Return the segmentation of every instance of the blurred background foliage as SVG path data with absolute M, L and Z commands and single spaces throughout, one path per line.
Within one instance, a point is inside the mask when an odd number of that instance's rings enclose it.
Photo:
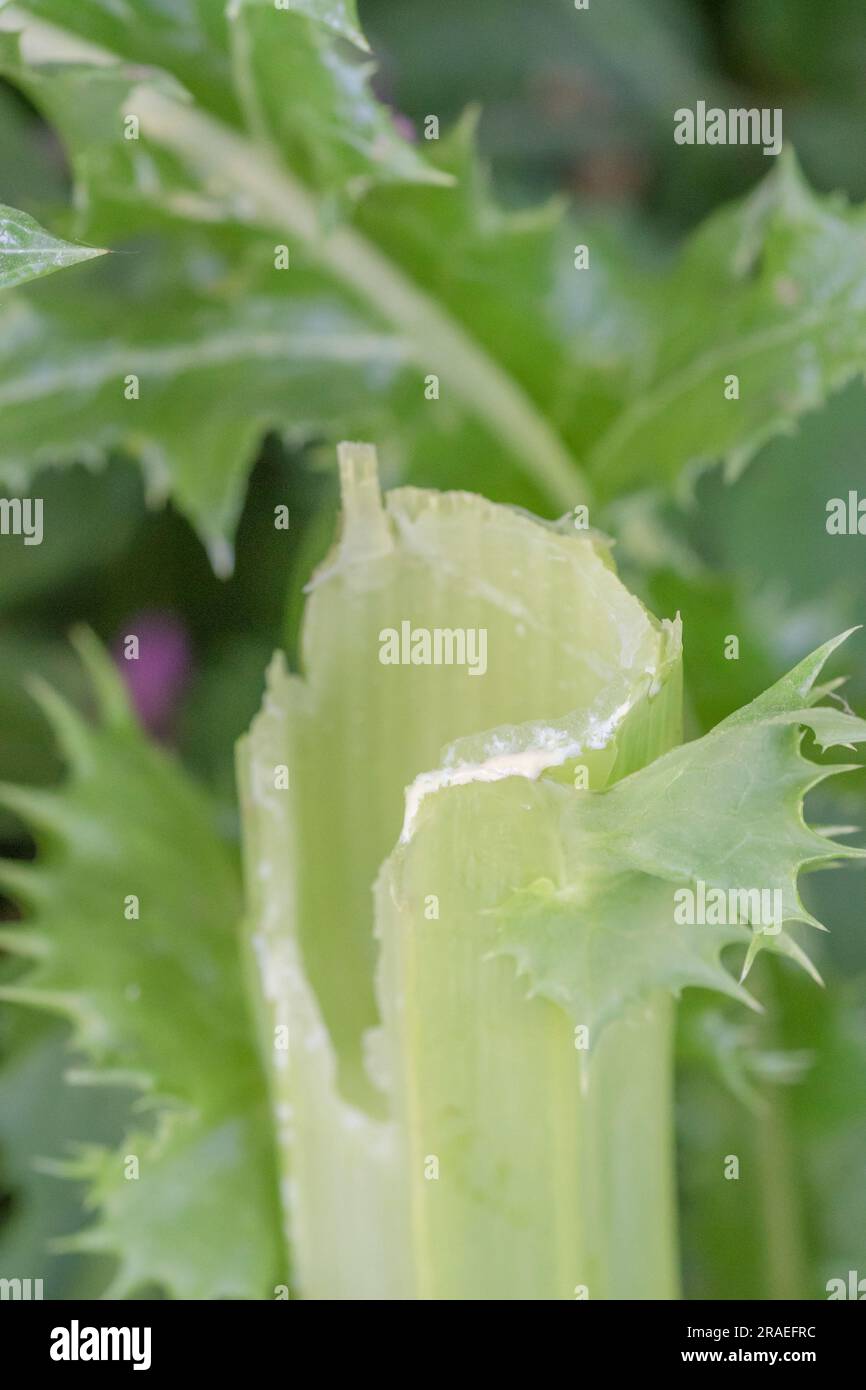
M 697 101 L 785 108 L 785 129 L 814 187 L 866 198 L 864 157 L 866 9 L 856 0 L 594 0 L 578 24 L 568 4 L 527 5 L 516 0 L 360 1 L 361 16 L 378 61 L 377 91 L 418 130 L 430 111 L 449 124 L 471 105 L 480 105 L 479 138 L 499 199 L 516 208 L 564 194 L 634 260 L 664 260 L 708 211 L 750 189 L 768 170 L 760 149 L 674 146 L 671 110 Z M 112 647 L 146 615 L 169 624 L 184 650 L 171 705 L 158 730 L 219 799 L 226 835 L 236 834 L 231 747 L 258 707 L 266 661 L 284 643 L 295 660 L 303 582 L 330 540 L 336 485 L 329 451 L 290 448 L 273 434 L 264 438 L 248 484 L 231 577 L 216 578 L 200 539 L 172 505 L 149 506 L 137 467 L 118 456 L 104 469 L 46 467 L 27 491 L 66 519 L 51 546 L 0 548 L 0 779 L 41 784 L 58 778 L 62 766 L 25 682 L 36 673 L 85 705 L 84 679 L 65 639 L 72 623 L 86 622 Z M 826 1279 L 866 1270 L 866 957 L 862 876 L 850 868 L 809 881 L 805 894 L 833 933 L 810 947 L 829 985 L 823 993 L 776 962 L 762 961 L 754 992 L 772 1003 L 758 1023 L 695 995 L 682 1010 L 679 1094 L 681 1216 L 687 1297 L 823 1297 Z M 866 540 L 827 536 L 826 499 L 863 485 L 866 395 L 859 380 L 765 448 L 734 483 L 711 469 L 677 505 L 642 493 L 618 500 L 599 521 L 616 537 L 620 570 L 661 617 L 683 612 L 690 732 L 701 732 L 758 692 L 809 650 L 866 614 Z M 70 1136 L 114 1137 L 123 1098 L 62 1085 L 61 1027 L 6 1010 L 0 1041 L 8 1059 L 0 1074 L 2 1114 L 0 1252 L 21 1273 L 47 1272 L 53 1296 L 87 1296 L 101 1286 L 101 1266 L 78 1256 L 45 1256 L 45 1242 L 80 1223 L 80 1189 L 34 1170 L 32 1161 L 56 1156 Z M 57 137 L 12 87 L 0 89 L 0 186 L 3 202 L 25 208 L 50 227 L 70 198 L 69 174 Z M 817 818 L 836 825 L 866 821 L 866 775 L 859 773 L 814 796 Z M 473 472 L 462 451 L 458 477 L 448 475 L 439 441 L 413 460 L 413 480 L 432 486 L 488 487 L 489 464 Z M 834 667 L 852 676 L 846 694 L 857 711 L 866 708 L 866 634 L 847 643 Z M 4 852 L 25 857 L 31 850 L 12 821 L 0 820 Z M 505 479 L 499 495 L 531 505 L 532 493 Z M 740 1181 L 723 1180 L 723 1155 L 740 1156 Z M 740 661 L 722 657 L 727 634 L 740 636 Z M 290 531 L 274 530 L 274 507 L 290 507 Z M 139 274 L 123 263 L 112 274 Z

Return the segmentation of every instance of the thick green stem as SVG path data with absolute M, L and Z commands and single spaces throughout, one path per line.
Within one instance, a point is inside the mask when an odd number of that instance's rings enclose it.
M 422 820 L 413 838 L 390 859 L 379 883 L 377 912 L 382 949 L 379 995 L 408 1177 L 414 1289 L 417 1297 L 475 1299 L 669 1298 L 678 1296 L 672 1138 L 672 999 L 662 990 L 627 1010 L 595 1039 L 556 1004 L 527 996 L 527 984 L 507 958 L 495 957 L 498 927 L 495 908 L 515 886 L 533 880 L 557 846 L 540 844 L 532 828 L 533 789 L 516 777 L 507 784 L 471 784 L 444 792 L 451 806 Z M 679 729 L 679 691 L 676 679 L 651 703 L 636 707 L 620 734 L 618 772 L 633 771 L 639 748 L 647 759 L 665 750 Z M 607 779 L 599 768 L 595 787 Z
M 558 1003 L 531 997 L 512 959 L 495 954 L 503 900 L 541 877 L 556 878 L 564 860 L 561 826 L 550 805 L 581 796 L 579 768 L 595 790 L 648 762 L 679 739 L 680 683 L 676 633 L 655 623 L 615 579 L 604 546 L 589 536 L 557 531 L 477 498 L 402 490 L 381 503 L 370 449 L 343 446 L 344 516 L 340 543 L 313 583 L 304 637 L 305 680 L 274 664 L 262 713 L 240 752 L 251 938 L 260 971 L 263 1025 L 278 1120 L 286 1208 L 298 1287 L 304 1298 L 551 1299 L 676 1296 L 671 1140 L 671 1003 L 664 993 L 651 994 L 587 1040 Z M 382 636 L 405 622 L 418 631 L 485 632 L 486 662 L 474 679 L 465 664 L 382 664 Z

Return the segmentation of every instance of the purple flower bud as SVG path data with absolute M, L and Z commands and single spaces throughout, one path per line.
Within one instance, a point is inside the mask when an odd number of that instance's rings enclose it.
M 143 726 L 157 737 L 164 738 L 170 735 L 178 705 L 192 671 L 192 652 L 187 630 L 179 618 L 169 612 L 144 612 L 131 617 L 112 646 L 113 656 L 129 691 L 133 706 Z

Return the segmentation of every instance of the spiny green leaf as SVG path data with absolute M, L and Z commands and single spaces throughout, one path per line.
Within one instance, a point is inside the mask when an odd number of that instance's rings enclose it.
M 59 0 L 37 0 L 24 11 L 22 51 L 13 35 L 0 36 L 2 68 L 52 119 L 71 151 L 83 228 L 103 239 L 155 227 L 171 238 L 185 239 L 193 225 L 214 248 L 230 225 L 248 248 L 291 248 L 291 295 L 307 275 L 376 334 L 384 325 L 399 339 L 412 366 L 399 391 L 386 400 L 382 438 L 404 476 L 426 469 L 445 435 L 455 471 L 495 450 L 500 473 L 523 474 L 534 489 L 531 504 L 565 509 L 588 496 L 590 480 L 603 498 L 647 477 L 674 482 L 695 463 L 721 458 L 738 467 L 769 434 L 784 428 L 866 366 L 866 338 L 860 313 L 863 216 L 810 194 L 788 156 L 744 206 L 718 214 L 696 235 L 672 273 L 658 277 L 623 268 L 599 230 L 564 220 L 559 207 L 505 216 L 483 184 L 468 122 L 449 140 L 412 143 L 374 97 L 357 51 L 361 39 L 352 5 L 313 2 L 278 9 L 267 0 L 235 0 L 227 9 L 201 2 L 169 16 L 155 0 L 136 0 L 119 13 L 104 0 L 69 11 Z M 229 471 L 237 481 L 251 461 L 250 438 L 233 435 L 212 472 Z M 578 273 L 572 261 L 575 241 L 590 245 L 591 265 Z M 169 486 L 185 470 L 169 450 L 161 459 Z M 423 396 L 427 377 L 438 377 L 439 403 L 432 411 Z M 198 489 L 178 485 L 179 498 L 194 516 Z M 725 399 L 725 377 L 740 376 L 740 399 Z M 360 418 L 338 432 L 364 435 L 368 423 Z M 69 33 L 99 48 L 69 50 Z M 131 337 L 142 308 L 127 305 Z M 705 346 L 705 324 L 713 323 L 715 347 Z
M 653 987 L 709 986 L 751 1002 L 718 960 L 721 949 L 736 941 L 748 947 L 743 975 L 762 948 L 782 953 L 811 968 L 804 954 L 782 926 L 782 922 L 815 922 L 800 900 L 797 881 L 801 869 L 865 855 L 864 851 L 841 845 L 810 829 L 803 820 L 803 797 L 818 782 L 844 768 L 807 761 L 800 751 L 801 727 L 811 729 L 825 748 L 866 742 L 866 722 L 844 711 L 811 705 L 816 677 L 840 638 L 815 652 L 758 699 L 700 739 L 677 748 L 607 789 L 577 798 L 557 787 L 540 788 L 544 813 L 558 821 L 558 869 L 548 880 L 513 895 L 501 905 L 502 926 L 497 950 L 513 956 L 533 990 L 565 1006 L 579 1022 L 603 1026 L 628 1000 Z M 715 924 L 708 906 L 706 923 L 690 923 L 675 909 L 688 906 L 680 891 L 698 894 L 726 894 Z M 764 889 L 778 916 L 764 921 L 757 899 L 729 895 Z
M 290 10 L 305 15 L 330 29 L 335 33 L 349 40 L 361 49 L 368 50 L 368 44 L 362 32 L 357 10 L 357 0 L 279 0 L 275 7 Z
M 251 247 L 289 246 L 293 263 L 288 278 L 271 270 L 270 291 L 282 295 L 279 279 L 290 278 L 291 292 L 313 273 L 357 313 L 360 305 L 374 333 L 386 323 L 407 347 L 415 378 L 390 426 L 391 446 L 402 459 L 422 450 L 432 414 L 423 393 L 428 375 L 440 377 L 442 401 L 433 423 L 451 437 L 459 426 L 466 453 L 480 452 L 463 422 L 481 423 L 481 453 L 496 439 L 504 468 L 521 469 L 539 489 L 565 510 L 582 490 L 576 462 L 536 398 L 538 392 L 563 412 L 572 400 L 578 375 L 563 362 L 547 375 L 540 370 L 545 348 L 563 341 L 553 305 L 558 302 L 549 248 L 537 263 L 551 304 L 534 350 L 527 344 L 527 328 L 538 321 L 537 307 L 515 292 L 515 266 L 530 267 L 539 243 L 527 218 L 506 219 L 472 187 L 472 218 L 464 220 L 462 199 L 452 203 L 448 160 L 422 157 L 419 147 L 395 133 L 391 117 L 371 100 L 366 75 L 335 50 L 327 30 L 303 16 L 252 3 L 234 7 L 225 45 L 234 104 L 200 92 L 168 51 L 161 71 L 139 66 L 144 49 L 133 33 L 114 51 L 140 60 L 135 67 L 113 61 L 110 54 L 58 68 L 56 40 L 36 26 L 25 27 L 21 50 L 14 36 L 0 36 L 3 68 L 57 126 L 70 149 L 85 227 L 120 237 L 125 229 L 155 227 L 173 235 L 187 234 L 191 224 L 217 237 L 228 222 L 242 229 Z M 399 233 L 400 257 L 384 233 L 398 230 L 387 215 L 370 214 L 369 231 L 352 224 L 352 210 L 379 188 L 406 182 L 442 195 L 430 205 L 406 203 Z M 310 99 L 287 114 L 282 69 L 271 58 L 293 43 L 313 55 L 301 74 Z M 455 280 L 449 227 L 455 216 L 466 221 L 460 236 L 467 269 Z M 490 287 L 484 296 L 489 326 L 464 290 L 480 266 Z M 138 121 L 135 139 L 126 139 L 127 118 Z M 345 433 L 364 434 L 364 420 Z
M 112 15 L 110 25 L 88 23 L 86 12 L 70 25 L 68 12 L 48 1 L 22 13 L 21 32 L 0 35 L 0 60 L 9 77 L 21 84 L 57 125 L 69 148 L 89 223 L 104 199 L 140 203 L 177 200 L 186 216 L 201 215 L 207 200 L 193 195 L 194 168 L 162 156 L 149 137 L 146 109 L 136 99 L 154 88 L 248 136 L 252 147 L 291 171 L 310 193 L 321 195 L 328 210 L 353 201 L 375 183 L 397 179 L 448 182 L 418 147 L 398 132 L 392 114 L 371 94 L 370 65 L 339 40 L 349 18 L 344 8 L 331 6 L 331 22 L 325 22 L 318 4 L 277 9 L 271 0 L 234 0 L 214 7 L 216 21 L 203 33 L 201 18 L 189 15 L 175 25 L 140 0 L 122 20 Z M 205 84 L 190 62 L 190 47 L 203 48 L 213 76 Z M 97 40 L 98 48 L 67 51 L 63 43 L 69 29 Z M 27 14 L 48 12 L 57 26 L 46 29 L 27 21 Z M 229 186 L 225 188 L 227 215 L 244 214 Z M 124 117 L 140 117 L 140 127 L 132 133 Z
M 113 295 L 105 291 L 84 301 L 51 297 L 36 305 L 17 299 L 0 306 L 0 476 L 21 485 L 33 466 L 84 461 L 100 464 L 117 448 L 140 461 L 153 499 L 172 491 L 206 540 L 217 568 L 224 572 L 232 565 L 230 540 L 242 501 L 246 471 L 266 430 L 282 429 L 298 443 L 317 436 L 320 421 L 330 413 L 333 425 L 373 420 L 379 391 L 388 392 L 406 365 L 402 347 L 390 334 L 371 331 L 357 317 L 316 297 L 285 302 L 274 297 L 242 295 L 209 302 L 179 291 L 159 303 L 144 292 L 129 323 L 118 323 Z
M 448 182 L 412 143 L 398 133 L 391 113 L 372 95 L 369 84 L 370 68 L 332 41 L 334 32 L 345 36 L 350 17 L 344 7 L 313 3 L 277 9 L 272 0 L 231 0 L 227 8 L 234 81 L 248 133 L 264 146 L 270 146 L 285 165 L 310 188 L 354 201 L 373 184 L 394 179 Z M 356 23 L 351 30 L 353 40 L 365 44 Z M 325 25 L 325 14 L 330 8 L 332 20 Z M 309 23 L 307 18 L 320 19 L 324 23 Z
M 74 5 L 65 4 L 63 0 L 27 0 L 27 4 L 11 6 L 13 27 L 25 31 L 37 57 L 49 47 L 59 63 L 105 61 L 106 53 L 145 67 L 175 72 L 195 98 L 219 106 L 229 115 L 238 115 L 231 84 L 226 7 L 222 0 L 188 0 L 180 6 L 160 0 L 124 0 L 121 6 L 114 0 L 82 0 Z
M 56 271 L 105 254 L 102 250 L 77 245 L 58 239 L 46 231 L 28 214 L 0 204 L 0 290 L 8 289 L 34 279 L 52 274 Z
M 55 1241 L 78 1229 L 86 1218 L 83 1185 L 71 1181 L 59 1182 L 48 1172 L 44 1161 L 72 1141 L 83 1140 L 116 1146 L 129 1108 L 129 1093 L 118 1088 L 111 1092 L 67 1084 L 64 1077 L 69 1060 L 64 1027 L 41 1011 L 3 1009 L 0 1082 L 0 1186 L 9 1203 L 0 1222 L 0 1277 L 42 1277 L 45 1299 L 99 1297 L 112 1270 L 106 1262 L 58 1254 Z
M 735 474 L 771 436 L 792 428 L 798 417 L 815 408 L 866 367 L 866 317 L 864 313 L 866 222 L 862 208 L 848 209 L 838 197 L 818 197 L 808 188 L 789 150 L 763 184 L 742 203 L 716 213 L 691 239 L 673 271 L 658 284 L 658 335 L 647 356 L 644 381 L 592 448 L 588 464 L 600 491 L 609 496 L 642 482 L 674 481 L 691 466 L 723 459 Z M 726 399 L 726 377 L 739 377 L 739 399 Z
M 213 829 L 211 807 L 168 757 L 146 742 L 124 704 L 118 680 L 103 654 L 86 638 L 78 643 L 101 693 L 101 723 L 93 728 L 51 695 L 40 697 L 70 765 L 70 779 L 57 791 L 36 793 L 2 787 L 0 800 L 30 823 L 40 851 L 33 865 L 15 865 L 11 890 L 25 909 L 25 922 L 3 938 L 6 949 L 38 940 L 43 948 L 20 979 L 0 987 L 0 999 L 61 1012 L 73 1022 L 73 1045 L 109 1083 L 139 1086 L 147 1106 L 117 1150 L 87 1150 L 76 1171 L 92 1182 L 91 1204 L 99 1207 L 99 1218 L 72 1245 L 117 1255 L 119 1263 L 113 1290 L 125 1294 L 154 1281 L 179 1298 L 267 1297 L 279 1276 L 282 1257 L 279 1249 L 266 1100 L 241 991 L 242 964 L 235 929 L 241 906 L 237 867 Z M 128 1171 L 132 1157 L 138 1162 L 138 1179 Z

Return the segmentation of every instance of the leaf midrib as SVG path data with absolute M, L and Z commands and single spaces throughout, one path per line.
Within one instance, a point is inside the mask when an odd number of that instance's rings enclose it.
M 6 380 L 0 387 L 0 407 L 16 406 L 70 390 L 97 389 L 132 372 L 172 379 L 207 368 L 248 360 L 284 358 L 341 362 L 390 361 L 398 365 L 406 359 L 405 349 L 396 339 L 383 335 L 287 334 L 273 333 L 243 334 L 207 337 L 193 342 L 165 347 L 118 344 L 107 352 L 77 356 L 61 366 L 47 367 L 39 365 L 25 375 Z

